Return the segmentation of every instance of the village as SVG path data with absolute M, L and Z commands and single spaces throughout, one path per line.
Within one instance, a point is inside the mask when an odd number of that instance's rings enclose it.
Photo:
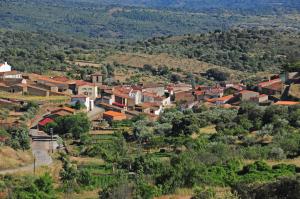
M 40 97 L 40 99 L 57 99 L 52 101 L 37 100 L 42 111 L 27 124 L 32 128 L 37 128 L 41 130 L 49 123 L 53 122 L 56 117 L 72 114 L 76 112 L 86 112 L 91 120 L 98 121 L 106 121 L 110 124 L 114 121 L 119 121 L 128 119 L 141 114 L 148 116 L 152 120 L 156 120 L 161 113 L 166 109 L 178 106 L 182 110 L 189 109 L 201 105 L 205 105 L 210 107 L 215 106 L 231 109 L 238 109 L 241 102 L 248 101 L 254 102 L 262 106 L 267 106 L 272 104 L 279 105 L 295 105 L 300 103 L 296 97 L 294 100 L 282 100 L 282 96 L 288 92 L 290 85 L 296 85 L 300 83 L 300 74 L 296 72 L 273 76 L 267 81 L 257 84 L 254 89 L 248 90 L 246 85 L 239 83 L 224 82 L 211 86 L 199 85 L 193 86 L 187 83 L 167 84 L 148 82 L 135 85 L 118 85 L 110 86 L 103 84 L 103 75 L 99 73 L 91 74 L 84 80 L 73 80 L 63 76 L 50 77 L 31 73 L 24 73 L 13 70 L 9 64 L 6 62 L 0 65 L 0 107 L 17 107 L 22 104 L 26 104 L 29 100 L 25 100 L 30 96 Z M 9 120 L 2 121 L 2 125 L 11 126 L 18 125 L 22 113 L 16 109 L 12 109 L 9 113 Z M 94 129 L 100 128 L 94 125 Z

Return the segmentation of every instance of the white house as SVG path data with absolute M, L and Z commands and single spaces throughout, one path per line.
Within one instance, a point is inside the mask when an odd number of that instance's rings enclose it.
M 75 95 L 77 96 L 72 96 L 71 98 L 71 102 L 70 104 L 74 106 L 77 102 L 79 102 L 83 105 L 85 105 L 87 111 L 92 111 L 94 108 L 94 101 L 92 100 L 90 100 L 90 98 L 86 96 L 80 95 Z
M 1 63 L 0 64 L 0 72 L 10 72 L 11 70 L 11 66 L 6 63 L 8 62 L 3 63 L 5 64 Z

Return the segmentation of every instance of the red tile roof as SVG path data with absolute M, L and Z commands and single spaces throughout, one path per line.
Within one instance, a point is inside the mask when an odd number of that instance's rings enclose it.
M 108 112 L 104 112 L 103 115 L 106 116 L 115 117 L 126 116 L 124 113 L 112 111 L 106 111 Z
M 271 90 L 278 91 L 282 91 L 283 87 L 283 86 L 282 82 L 278 82 L 274 83 L 270 85 L 263 87 L 268 89 Z
M 265 87 L 271 85 L 275 83 L 281 82 L 281 79 L 277 78 L 279 79 L 276 79 L 268 81 L 262 82 L 257 85 L 260 87 Z
M 95 86 L 95 84 L 93 83 L 82 80 L 75 80 L 75 84 L 78 86 L 83 86 L 87 85 L 91 86 Z
M 240 94 L 253 93 L 258 93 L 258 92 L 247 90 L 243 90 L 239 92 Z
M 74 109 L 67 107 L 62 107 L 64 108 L 59 108 L 51 111 L 51 113 L 55 113 L 61 111 L 65 111 L 70 113 L 74 113 L 76 111 Z
M 300 102 L 292 101 L 279 101 L 274 104 L 276 105 L 284 105 L 288 106 L 292 105 L 296 105 L 300 104 Z
M 198 95 L 202 95 L 206 92 L 198 90 L 194 92 L 196 96 L 197 95 L 198 97 Z
M 46 118 L 42 120 L 38 123 L 40 126 L 45 126 L 49 123 L 54 122 L 54 120 L 50 118 Z

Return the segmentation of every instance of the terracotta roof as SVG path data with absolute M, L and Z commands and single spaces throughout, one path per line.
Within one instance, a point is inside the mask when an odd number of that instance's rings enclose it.
M 74 80 L 70 80 L 68 77 L 62 76 L 57 76 L 50 78 L 56 81 L 67 83 L 70 83 L 68 84 L 73 83 L 76 82 Z
M 274 104 L 276 105 L 284 105 L 288 106 L 292 105 L 296 105 L 300 104 L 300 102 L 292 101 L 279 101 Z
M 59 108 L 55 110 L 51 111 L 51 113 L 55 113 L 61 111 L 66 111 L 70 113 L 74 113 L 76 111 L 74 109 L 67 107 L 62 107 L 64 108 Z
M 257 85 L 260 87 L 265 87 L 275 83 L 281 82 L 281 79 L 277 78 L 279 79 L 276 79 L 268 81 L 262 82 Z
M 112 111 L 108 111 L 106 112 L 105 112 L 102 114 L 108 116 L 113 117 L 126 116 L 124 113 Z
M 152 97 L 157 97 L 157 94 L 149 92 L 143 92 L 144 97 L 145 96 Z
M 46 118 L 42 120 L 38 123 L 40 126 L 44 126 L 48 124 L 49 123 L 54 122 L 54 120 L 50 118 Z
M 81 95 L 75 95 L 70 98 L 89 98 L 87 96 Z
M 39 76 L 38 79 L 38 81 L 45 81 L 49 83 L 58 84 L 66 84 L 64 85 L 68 84 L 65 82 L 57 81 L 48 77 L 43 76 Z
M 161 106 L 161 104 L 156 102 L 144 102 L 139 104 L 136 106 L 144 107 L 144 108 L 159 107 Z
M 281 91 L 283 87 L 283 86 L 282 82 L 278 82 L 274 83 L 270 85 L 263 87 L 269 89 L 270 90 Z
M 10 87 L 5 84 L 6 83 L 1 83 L 0 81 L 0 86 L 5 87 Z
M 87 85 L 91 86 L 95 86 L 95 84 L 93 83 L 82 80 L 75 80 L 75 84 L 78 86 L 83 86 Z
M 224 96 L 220 98 L 217 98 L 216 101 L 227 101 L 233 98 L 235 96 L 231 95 L 227 95 L 229 96 Z
M 205 92 L 200 90 L 196 90 L 194 93 L 196 94 L 194 95 L 204 95 Z
M 238 93 L 242 94 L 251 93 L 255 93 L 260 94 L 258 92 L 247 90 L 243 90 Z

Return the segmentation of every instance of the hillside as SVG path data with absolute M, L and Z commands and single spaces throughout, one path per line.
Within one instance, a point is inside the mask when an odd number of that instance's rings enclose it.
M 191 34 L 178 37 L 158 37 L 134 43 L 129 46 L 133 52 L 139 51 L 140 52 L 150 54 L 156 54 L 165 53 L 170 54 L 178 58 L 187 58 L 192 59 L 241 71 L 255 72 L 260 71 L 266 71 L 279 72 L 286 64 L 300 60 L 299 47 L 300 36 L 297 32 L 289 31 L 275 32 L 277 31 L 266 29 L 247 29 L 245 30 L 237 29 L 226 31 L 217 31 L 204 34 L 199 34 L 195 35 Z
M 300 2 L 293 0 L 246 0 L 242 1 L 232 0 L 113 0 L 111 1 L 104 1 L 105 3 L 110 4 L 128 5 L 133 6 L 141 6 L 161 8 L 176 8 L 196 10 L 209 9 L 216 8 L 229 9 L 249 9 L 270 9 L 279 8 L 300 9 Z M 92 0 L 76 0 L 79 1 L 94 1 Z
M 63 34 L 68 36 L 102 38 L 112 41 L 119 40 L 130 40 L 143 39 L 153 37 L 171 35 L 180 35 L 190 33 L 206 32 L 211 30 L 220 29 L 226 30 L 235 27 L 268 27 L 280 30 L 285 29 L 300 30 L 299 15 L 293 9 L 298 7 L 291 3 L 287 3 L 292 9 L 287 6 L 273 8 L 269 6 L 259 6 L 254 9 L 242 10 L 228 7 L 221 1 L 215 4 L 202 1 L 130 1 L 107 1 L 85 0 L 15 0 L 13 1 L 0 1 L 0 27 L 17 30 L 28 31 L 40 31 Z M 202 10 L 196 7 L 215 5 L 220 8 L 214 8 Z M 189 8 L 197 8 L 194 10 L 190 10 Z M 230 1 L 226 1 L 231 6 Z M 166 5 L 171 2 L 169 6 Z

